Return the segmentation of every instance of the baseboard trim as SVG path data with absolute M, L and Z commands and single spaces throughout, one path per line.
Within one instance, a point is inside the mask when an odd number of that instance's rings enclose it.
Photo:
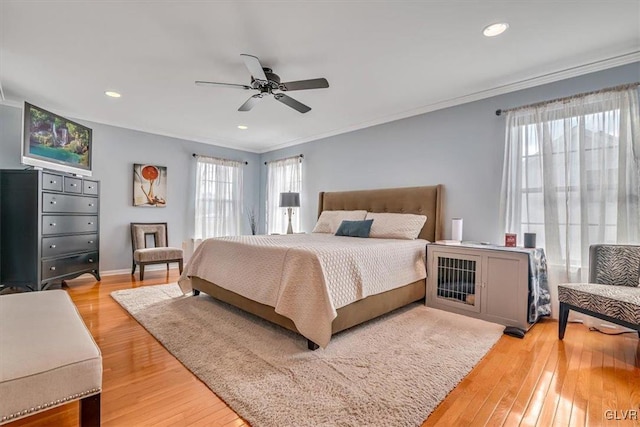
M 131 274 L 131 268 L 126 269 L 110 270 L 100 271 L 100 276 L 109 276 L 125 274 Z M 161 270 L 166 271 L 166 265 L 164 264 L 145 266 L 145 272 L 155 271 L 159 271 Z M 178 266 L 171 266 L 169 270 L 178 270 Z M 139 272 L 139 266 L 136 270 L 136 274 L 140 273 Z

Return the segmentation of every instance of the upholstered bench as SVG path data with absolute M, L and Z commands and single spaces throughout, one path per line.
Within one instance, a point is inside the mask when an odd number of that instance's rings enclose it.
M 99 350 L 67 292 L 59 290 L 0 295 L 0 425 L 80 399 L 80 420 L 82 426 L 100 426 L 100 397 L 102 381 L 102 358 Z

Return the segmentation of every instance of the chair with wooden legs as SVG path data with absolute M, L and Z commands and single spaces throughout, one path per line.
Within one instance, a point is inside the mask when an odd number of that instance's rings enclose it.
M 140 265 L 140 280 L 144 280 L 144 270 L 146 265 L 153 264 L 161 264 L 166 263 L 168 271 L 170 263 L 178 262 L 180 274 L 183 269 L 183 249 L 168 246 L 168 240 L 167 223 L 131 223 L 131 235 L 133 255 L 132 275 L 135 274 L 136 266 Z M 149 240 L 153 240 L 153 246 L 148 246 Z

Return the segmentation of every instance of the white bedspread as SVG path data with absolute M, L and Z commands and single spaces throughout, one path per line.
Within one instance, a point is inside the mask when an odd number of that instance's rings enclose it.
M 276 312 L 292 320 L 301 334 L 324 348 L 331 338 L 331 323 L 337 314 L 336 309 L 371 295 L 394 289 L 426 277 L 425 260 L 425 240 L 405 240 L 344 237 L 325 234 L 293 234 L 295 235 L 243 236 L 219 238 L 205 240 L 196 250 L 184 270 L 178 284 L 185 293 L 191 291 L 190 277 L 196 276 L 255 301 L 274 307 Z

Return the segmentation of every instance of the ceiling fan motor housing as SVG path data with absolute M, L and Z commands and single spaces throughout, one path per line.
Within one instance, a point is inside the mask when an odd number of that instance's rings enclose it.
M 278 89 L 281 81 L 280 77 L 277 74 L 273 73 L 272 69 L 268 68 L 263 68 L 264 73 L 267 78 L 267 83 L 258 83 L 252 75 L 251 80 L 251 86 L 255 89 L 259 89 L 263 92 L 267 91 L 266 89 Z

